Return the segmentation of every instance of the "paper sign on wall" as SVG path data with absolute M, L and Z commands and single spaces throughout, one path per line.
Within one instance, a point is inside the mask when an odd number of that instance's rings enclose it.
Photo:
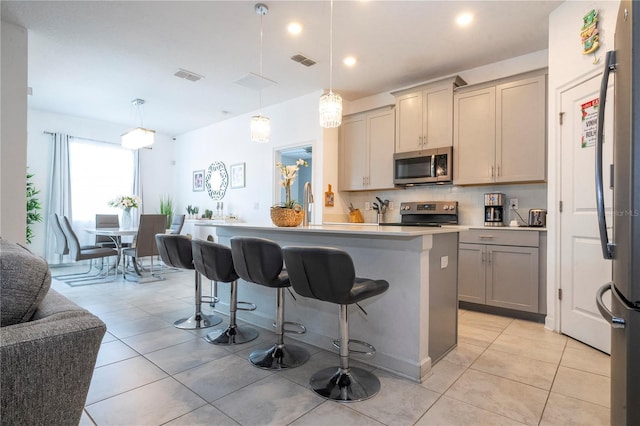
M 599 98 L 595 98 L 581 105 L 582 128 L 581 143 L 581 147 L 583 148 L 595 146 L 597 137 L 598 116 L 599 102 Z

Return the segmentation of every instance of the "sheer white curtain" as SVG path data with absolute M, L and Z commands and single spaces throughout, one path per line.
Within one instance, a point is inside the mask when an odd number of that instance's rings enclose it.
M 100 213 L 123 214 L 120 209 L 108 206 L 108 201 L 120 195 L 134 195 L 134 178 L 137 168 L 134 159 L 134 151 L 122 148 L 121 145 L 91 141 L 74 137 L 69 142 L 69 159 L 70 168 L 72 225 L 78 236 L 81 244 L 93 244 L 95 240 L 94 236 L 82 231 L 83 229 L 95 226 L 95 214 Z
M 62 255 L 55 254 L 55 237 L 50 222 L 53 218 L 54 213 L 69 216 L 71 215 L 71 189 L 69 169 L 69 146 L 70 136 L 65 134 L 53 133 L 51 136 L 53 147 L 49 192 L 49 197 L 46 217 L 45 256 L 46 260 L 51 264 L 62 263 Z

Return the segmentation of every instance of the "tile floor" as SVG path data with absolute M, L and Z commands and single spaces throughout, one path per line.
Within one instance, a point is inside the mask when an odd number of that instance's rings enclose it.
M 202 339 L 209 330 L 189 331 L 174 329 L 172 322 L 192 312 L 193 276 L 191 272 L 165 273 L 165 280 L 141 284 L 125 282 L 73 287 L 54 279 L 53 287 L 101 318 L 108 327 L 98 358 L 80 425 L 465 425 L 609 425 L 609 357 L 570 338 L 547 331 L 540 324 L 469 311 L 459 311 L 459 346 L 434 366 L 425 383 L 418 384 L 381 370 L 374 370 L 383 384 L 380 393 L 370 400 L 347 404 L 331 402 L 316 396 L 308 387 L 309 374 L 323 367 L 337 364 L 337 355 L 305 344 L 312 356 L 304 366 L 274 373 L 253 367 L 246 358 L 255 346 L 265 346 L 274 340 L 272 331 L 261 330 L 259 338 L 249 343 L 232 347 L 213 346 Z M 224 283 L 219 291 L 229 291 Z

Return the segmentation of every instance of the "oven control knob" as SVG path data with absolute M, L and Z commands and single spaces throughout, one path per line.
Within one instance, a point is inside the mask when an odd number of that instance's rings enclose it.
M 443 209 L 445 210 L 449 210 L 449 205 L 444 205 Z

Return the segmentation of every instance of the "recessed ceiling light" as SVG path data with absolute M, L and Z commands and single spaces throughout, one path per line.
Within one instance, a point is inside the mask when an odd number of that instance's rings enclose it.
M 353 56 L 348 56 L 343 59 L 344 66 L 345 65 L 351 67 L 355 65 L 357 61 L 357 59 Z
M 296 22 L 291 22 L 287 27 L 288 32 L 293 35 L 297 35 L 301 33 L 302 29 L 302 25 Z
M 469 25 L 472 21 L 474 16 L 470 13 L 463 13 L 459 15 L 458 15 L 456 19 L 457 24 L 462 27 Z

